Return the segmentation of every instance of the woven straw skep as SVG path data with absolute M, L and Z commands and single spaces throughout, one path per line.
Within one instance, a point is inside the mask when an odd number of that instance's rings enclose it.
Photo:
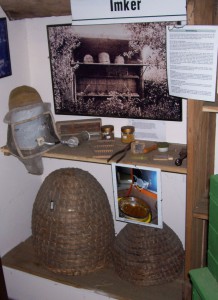
M 171 228 L 164 224 L 163 229 L 160 229 L 132 224 L 127 224 L 118 234 L 115 240 L 113 254 L 115 269 L 118 275 L 123 279 L 136 285 L 145 286 L 162 284 L 177 279 L 181 274 L 183 269 L 184 259 L 184 252 L 182 244 L 178 237 Z
M 112 255 L 111 253 L 115 236 L 113 220 L 109 202 L 105 192 L 100 184 L 89 172 L 76 168 L 65 168 L 54 171 L 47 176 L 39 190 L 33 207 L 32 218 L 32 233 L 33 243 L 36 254 L 47 268 L 54 272 L 69 275 L 80 275 L 93 272 L 104 267 L 111 261 Z

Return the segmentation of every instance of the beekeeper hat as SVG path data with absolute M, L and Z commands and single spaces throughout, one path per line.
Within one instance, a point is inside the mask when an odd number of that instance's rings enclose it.
M 30 104 L 41 103 L 42 101 L 42 100 L 39 93 L 34 88 L 24 85 L 22 86 L 20 86 L 12 90 L 9 96 L 9 100 L 8 107 L 9 105 L 9 110 L 20 107 L 30 105 Z
M 39 94 L 34 88 L 23 85 L 12 90 L 9 96 L 9 110 L 4 119 L 4 122 L 8 124 L 7 145 L 11 153 L 20 159 L 24 164 L 29 172 L 33 174 L 42 174 L 43 170 L 41 159 L 41 155 L 56 145 L 59 141 L 59 137 L 55 126 L 55 122 L 52 115 L 50 107 L 51 103 L 43 103 L 43 102 Z

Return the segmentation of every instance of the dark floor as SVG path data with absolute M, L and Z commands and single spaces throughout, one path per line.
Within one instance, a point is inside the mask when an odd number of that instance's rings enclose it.
M 42 266 L 39 261 L 36 260 L 30 238 L 28 240 L 22 243 L 13 249 L 2 258 L 3 265 L 25 272 L 61 283 L 79 288 L 94 290 L 99 294 L 103 294 L 115 299 L 124 300 L 182 300 L 183 284 L 183 279 L 178 279 L 172 282 L 156 286 L 152 286 L 144 287 L 136 286 L 123 280 L 118 277 L 113 268 L 107 268 L 91 274 L 79 276 L 71 276 L 59 275 L 49 271 Z

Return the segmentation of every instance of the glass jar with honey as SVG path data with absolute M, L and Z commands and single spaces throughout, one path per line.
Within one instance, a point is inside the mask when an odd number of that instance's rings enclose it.
M 124 126 L 122 127 L 121 128 L 121 141 L 124 143 L 130 143 L 134 141 L 135 139 L 135 134 L 134 136 L 135 128 L 134 126 Z
M 114 126 L 112 125 L 103 125 L 105 126 L 101 126 L 101 139 L 104 140 L 113 140 L 114 138 Z

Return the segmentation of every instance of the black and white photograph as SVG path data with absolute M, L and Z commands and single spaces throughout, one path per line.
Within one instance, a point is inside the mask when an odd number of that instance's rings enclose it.
M 0 18 L 0 78 L 6 77 L 12 75 L 11 64 L 10 58 L 9 43 L 8 39 L 7 22 L 6 18 Z
M 161 197 L 161 190 L 160 169 L 138 166 L 119 164 L 113 163 L 112 166 L 113 181 L 115 206 L 116 220 L 124 222 L 153 227 L 162 228 L 163 224 L 162 218 Z
M 140 23 L 74 26 L 70 24 L 60 25 L 48 25 L 47 29 L 54 102 L 55 113 L 63 115 L 74 115 L 107 117 L 177 121 L 182 121 L 182 102 L 181 98 L 170 96 L 168 92 L 166 64 L 166 26 L 175 24 L 172 22 L 155 22 L 151 23 Z

